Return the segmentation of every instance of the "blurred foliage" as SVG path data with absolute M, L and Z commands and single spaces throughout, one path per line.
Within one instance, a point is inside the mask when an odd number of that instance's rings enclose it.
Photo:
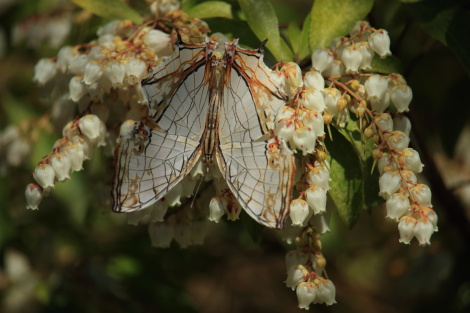
M 31 173 L 38 160 L 49 151 L 60 132 L 60 124 L 56 129 L 39 129 L 29 163 L 0 173 L 0 312 L 298 312 L 295 293 L 283 286 L 285 278 L 284 255 L 288 248 L 273 233 L 255 226 L 252 222 L 214 224 L 204 246 L 183 250 L 174 245 L 168 250 L 151 248 L 145 226 L 127 226 L 123 216 L 111 213 L 109 192 L 112 173 L 112 155 L 98 150 L 84 172 L 73 174 L 72 180 L 58 185 L 50 197 L 46 198 L 37 212 L 25 211 L 24 188 L 32 179 Z M 205 18 L 212 31 L 240 38 L 241 44 L 256 48 L 268 37 L 267 63 L 295 60 L 307 68 L 312 48 L 327 45 L 332 37 L 345 34 L 355 19 L 366 16 L 372 26 L 388 30 L 391 37 L 393 58 L 375 60 L 374 70 L 382 73 L 401 72 L 413 89 L 414 97 L 410 114 L 414 129 L 412 143 L 429 165 L 442 155 L 452 158 L 458 137 L 469 122 L 470 104 L 466 92 L 469 85 L 469 1 L 397 1 L 352 1 L 323 1 L 295 0 L 291 1 L 273 0 L 208 1 L 186 0 L 182 5 L 191 15 Z M 377 178 L 364 181 L 370 172 L 371 165 L 357 144 L 362 138 L 348 138 L 332 129 L 335 146 L 330 152 L 337 162 L 338 170 L 331 174 L 342 177 L 332 194 L 340 216 L 347 224 L 341 223 L 337 215 L 332 215 L 331 232 L 322 237 L 329 276 L 336 284 L 338 304 L 330 307 L 314 306 L 314 310 L 321 312 L 470 312 L 469 250 L 468 223 L 463 207 L 446 206 L 454 194 L 439 185 L 448 167 L 442 167 L 440 174 L 434 166 L 426 174 L 434 194 L 435 208 L 440 217 L 438 234 L 434 235 L 432 246 L 424 248 L 399 244 L 395 223 L 384 219 L 384 208 L 371 208 L 376 204 Z M 142 1 L 127 1 L 139 14 L 127 9 L 122 1 L 73 1 L 102 17 L 78 10 L 70 3 L 54 0 L 24 1 L 0 1 L 0 27 L 6 34 L 5 53 L 0 60 L 0 131 L 10 124 L 17 125 L 27 119 L 37 119 L 48 110 L 49 104 L 40 100 L 41 94 L 31 80 L 35 63 L 42 57 L 55 56 L 58 50 L 42 43 L 34 48 L 24 43 L 12 44 L 13 26 L 26 19 L 37 18 L 62 6 L 74 9 L 73 27 L 66 43 L 74 45 L 92 40 L 97 28 L 110 18 L 127 17 L 137 21 L 146 14 Z M 23 277 L 12 279 L 12 265 L 25 264 Z M 459 164 L 455 159 L 448 159 L 451 165 Z M 364 208 L 369 208 L 368 214 L 361 214 Z M 347 228 L 357 222 L 353 230 Z

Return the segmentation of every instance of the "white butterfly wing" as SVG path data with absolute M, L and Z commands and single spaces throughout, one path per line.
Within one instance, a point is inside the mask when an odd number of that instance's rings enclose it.
M 201 156 L 200 140 L 204 131 L 209 93 L 206 76 L 206 45 L 187 44 L 182 43 L 177 46 L 176 52 L 158 65 L 143 83 L 143 87 L 149 99 L 149 118 L 137 123 L 131 132 L 120 137 L 116 155 L 115 172 L 112 191 L 114 211 L 127 212 L 145 208 L 162 198 L 190 172 Z
M 220 110 L 219 130 L 220 148 L 216 155 L 219 168 L 227 183 L 241 205 L 249 215 L 259 222 L 269 227 L 282 228 L 285 219 L 289 212 L 295 168 L 293 152 L 286 146 L 284 142 L 271 135 L 276 111 L 284 105 L 287 99 L 278 86 L 270 78 L 270 70 L 263 64 L 261 52 L 236 48 L 232 51 L 229 47 L 226 53 L 227 64 L 223 99 Z

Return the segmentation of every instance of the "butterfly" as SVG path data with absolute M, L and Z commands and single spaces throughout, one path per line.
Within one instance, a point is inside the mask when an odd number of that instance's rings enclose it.
M 273 134 L 276 113 L 286 104 L 287 98 L 273 72 L 263 62 L 263 46 L 256 50 L 245 49 L 238 46 L 238 39 L 226 42 L 224 52 L 217 51 L 218 43 L 210 38 L 201 44 L 183 42 L 180 38 L 176 44 L 174 53 L 159 63 L 141 83 L 148 100 L 148 117 L 134 124 L 131 130 L 121 135 L 115 153 L 115 169 L 112 191 L 114 212 L 129 212 L 146 208 L 162 198 L 188 175 L 198 162 L 203 162 L 207 171 L 220 174 L 237 202 L 250 216 L 263 225 L 273 228 L 282 228 L 288 214 L 294 182 L 295 163 L 293 154 L 284 141 Z

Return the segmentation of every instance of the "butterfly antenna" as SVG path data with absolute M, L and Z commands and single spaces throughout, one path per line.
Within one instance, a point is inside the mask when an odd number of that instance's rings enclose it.
M 201 175 L 201 177 L 198 184 L 195 192 L 191 202 L 190 208 L 193 208 L 194 203 L 200 188 L 204 179 L 204 175 Z

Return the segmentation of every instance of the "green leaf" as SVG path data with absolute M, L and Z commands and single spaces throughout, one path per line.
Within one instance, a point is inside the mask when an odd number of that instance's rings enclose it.
M 331 180 L 329 193 L 338 211 L 340 217 L 351 229 L 359 217 L 364 204 L 364 192 L 363 173 L 360 159 L 354 146 L 346 137 L 333 128 L 332 133 L 334 141 L 326 143 L 329 153 L 330 173 Z
M 292 51 L 286 45 L 282 43 L 278 27 L 278 21 L 274 10 L 269 0 L 238 0 L 239 3 L 247 22 L 250 27 L 260 41 L 268 40 L 266 46 L 271 52 L 277 61 L 282 61 L 287 62 L 293 59 Z
M 403 71 L 401 62 L 398 58 L 394 56 L 390 56 L 384 59 L 380 58 L 380 56 L 376 54 L 374 54 L 373 61 L 372 59 L 371 66 L 372 68 L 367 70 L 367 72 L 371 72 L 385 74 L 400 73 Z
M 312 50 L 328 47 L 333 39 L 339 36 L 343 36 L 347 34 L 352 26 L 358 21 L 364 19 L 370 11 L 373 5 L 374 0 L 315 0 L 311 13 L 310 36 L 310 46 Z
M 301 36 L 299 44 L 297 59 L 300 61 L 302 60 L 311 54 L 311 51 L 309 43 L 309 38 L 311 19 L 311 14 L 308 14 L 304 22 L 304 24 L 301 32 Z
M 298 50 L 300 46 L 301 35 L 301 31 L 299 27 L 295 21 L 292 21 L 288 26 L 287 30 L 288 38 L 289 41 L 293 51 L 294 55 L 298 55 Z
M 231 19 L 233 18 L 230 4 L 225 2 L 219 1 L 207 1 L 192 7 L 186 10 L 186 13 L 191 17 L 195 17 L 203 19 L 208 18 L 221 17 Z
M 98 16 L 106 18 L 117 19 L 124 19 L 130 20 L 136 24 L 140 24 L 144 21 L 141 16 L 124 2 L 120 0 L 70 0 L 75 4 L 93 13 Z

